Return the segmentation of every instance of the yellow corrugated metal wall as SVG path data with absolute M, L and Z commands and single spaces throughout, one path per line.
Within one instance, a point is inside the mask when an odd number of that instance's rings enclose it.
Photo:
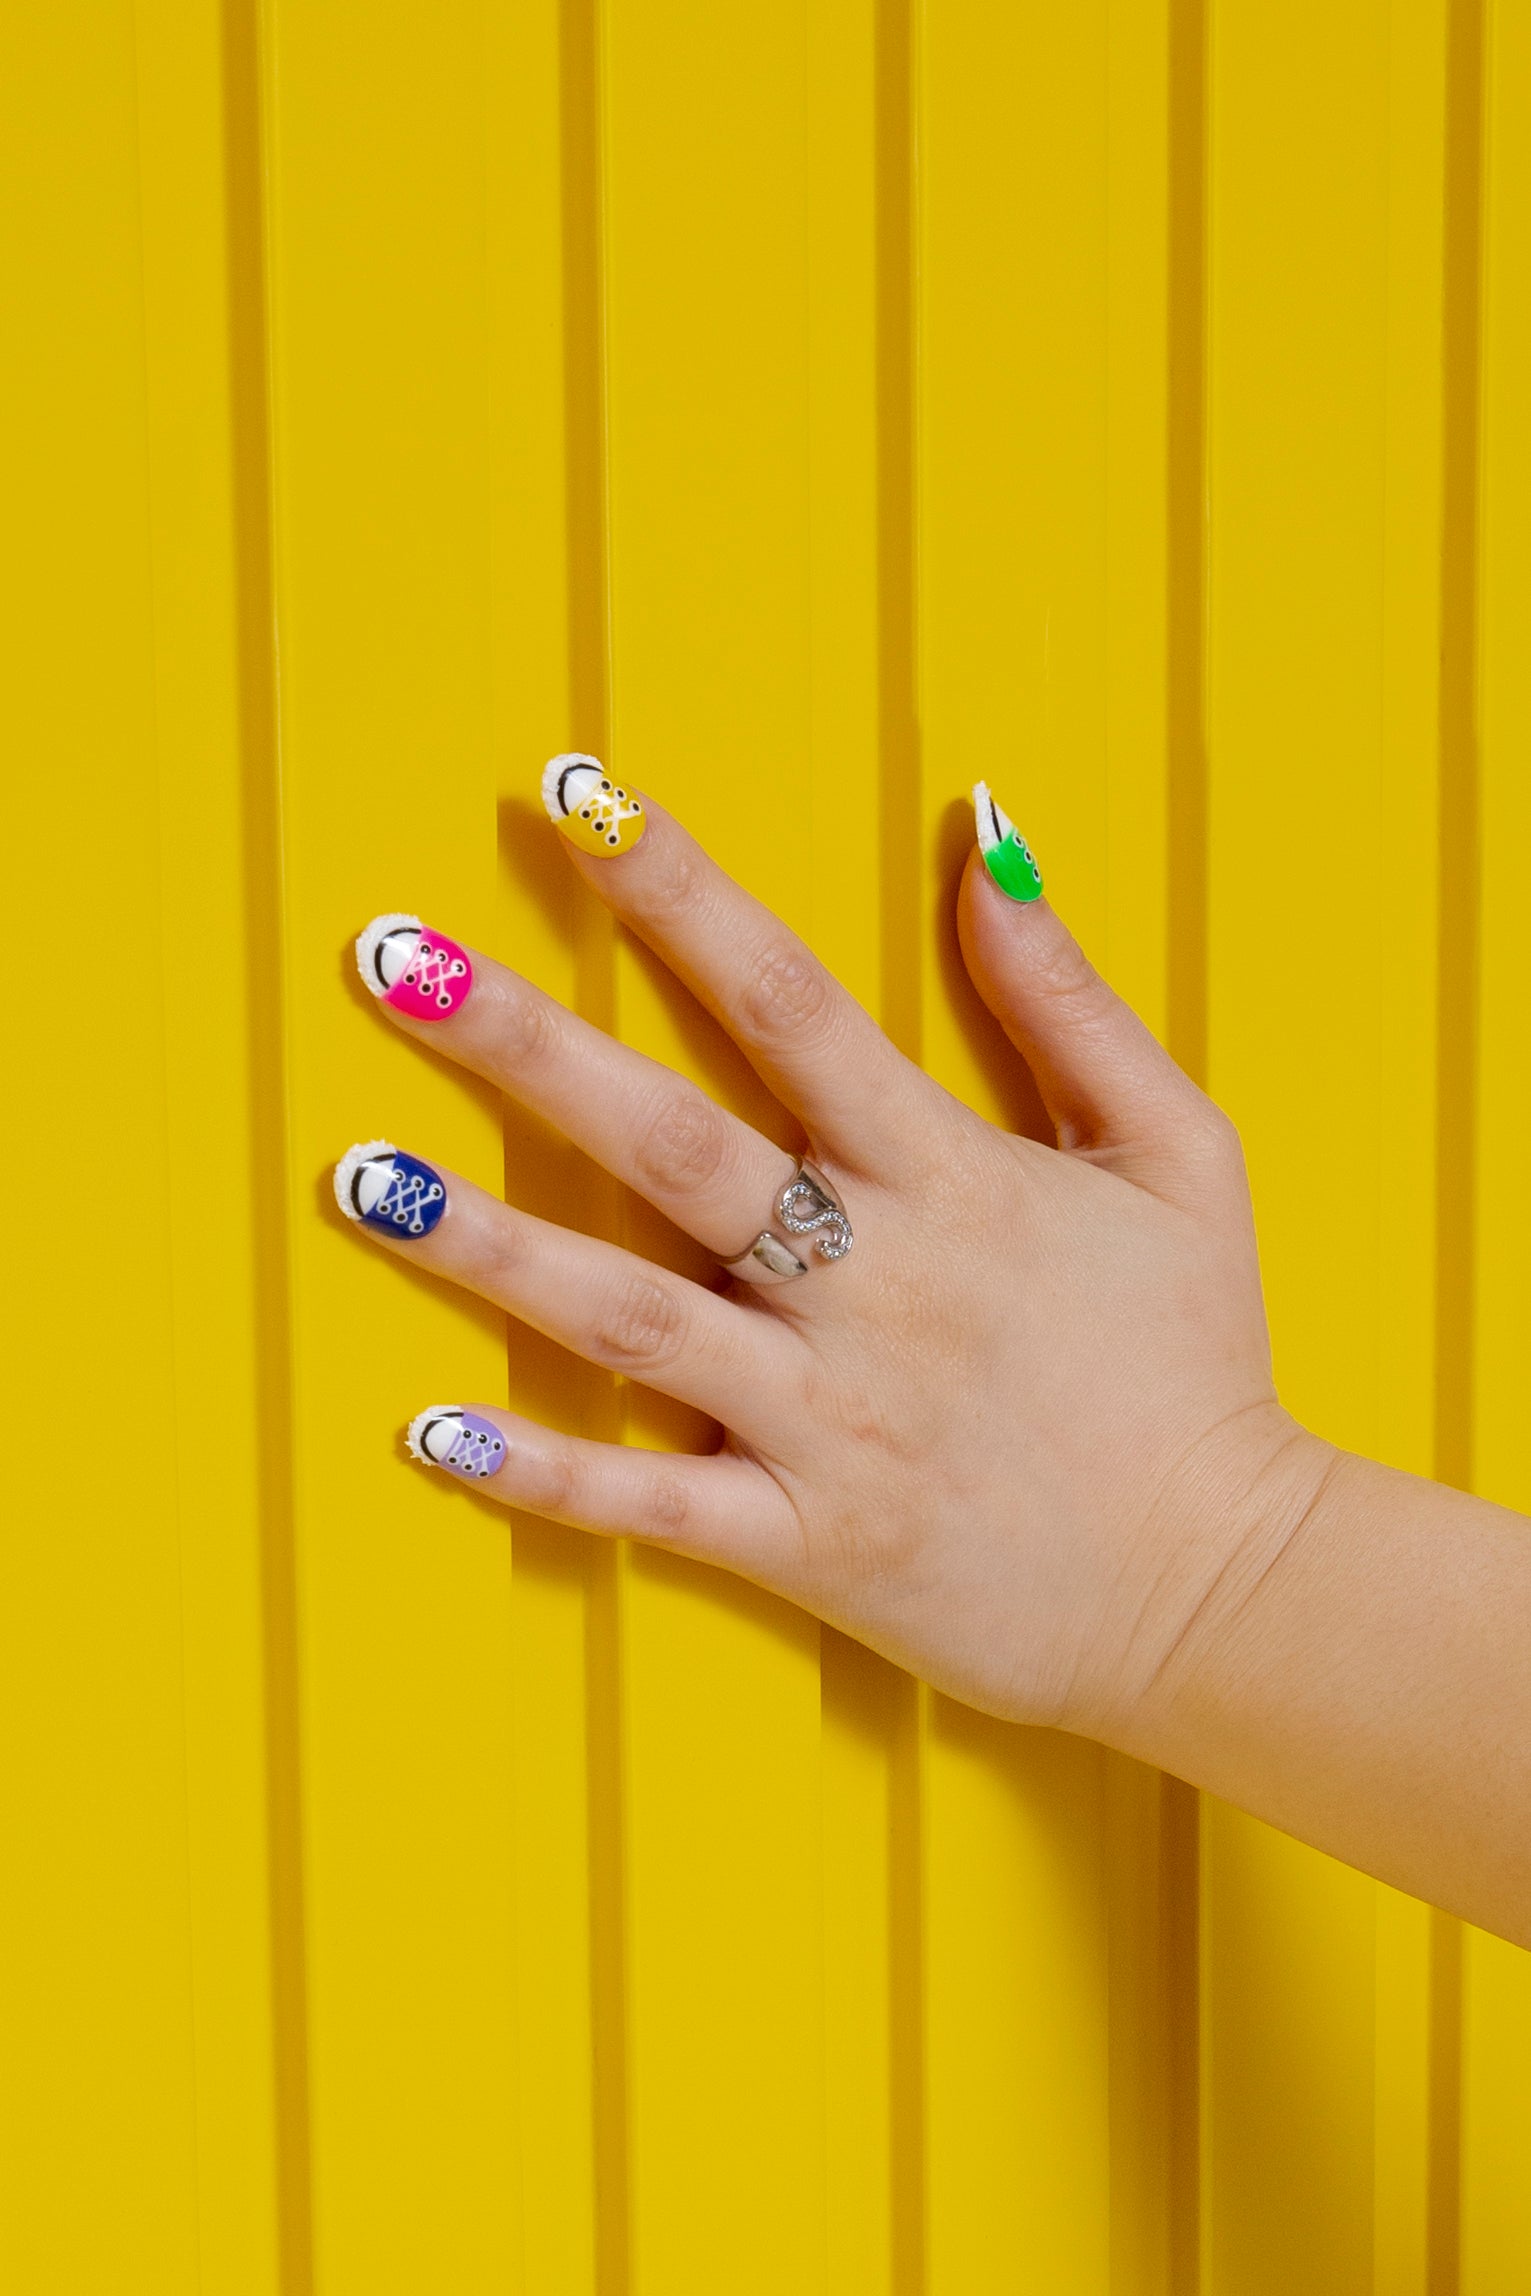
M 435 1394 L 507 1394 L 498 1319 L 361 1248 L 324 1209 L 329 1160 L 383 1130 L 571 1221 L 655 1232 L 565 1151 L 375 1022 L 350 975 L 349 936 L 379 908 L 418 908 L 752 1109 L 751 1084 L 655 969 L 580 903 L 536 808 L 536 771 L 555 748 L 602 749 L 808 935 L 931 1070 L 996 1114 L 1012 1086 L 953 956 L 948 911 L 975 770 L 997 780 L 1089 948 L 1238 1118 L 1251 1158 L 1284 1394 L 1326 1434 L 1531 1507 L 1526 898 L 1531 850 L 1531 11 L 1519 0 L 805 0 L 768 9 L 652 0 L 12 0 L 4 34 L 5 700 L 11 731 L 10 1435 L 2 1607 L 0 2285 L 17 2296 L 719 2296 L 1521 2296 L 1531 2283 L 1531 1959 L 1101 1750 L 948 1705 L 796 1611 L 696 1566 L 506 1519 L 407 1470 L 396 1430 Z M 511 1334 L 509 1395 L 566 1423 L 687 1441 L 685 1419 Z

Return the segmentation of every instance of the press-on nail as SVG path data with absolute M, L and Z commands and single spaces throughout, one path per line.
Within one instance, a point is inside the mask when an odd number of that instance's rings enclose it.
M 467 1480 L 485 1479 L 495 1473 L 505 1458 L 505 1441 L 497 1429 L 483 1417 L 460 1407 L 438 1406 L 424 1411 L 410 1424 L 406 1440 L 412 1456 L 426 1464 L 440 1466 Z
M 472 966 L 467 954 L 455 941 L 422 924 L 420 918 L 404 914 L 386 914 L 373 919 L 356 941 L 356 958 L 361 977 L 372 994 L 390 1006 L 420 1021 L 439 1021 L 460 1009 L 472 985 Z
M 986 784 L 980 781 L 973 789 L 977 837 L 984 864 L 995 883 L 1011 898 L 1019 902 L 1031 902 L 1041 895 L 1044 883 L 1031 850 L 1002 809 L 996 803 Z
M 613 781 L 598 759 L 582 753 L 563 753 L 549 761 L 542 778 L 542 796 L 549 817 L 568 840 L 579 849 L 599 856 L 629 850 L 641 839 L 646 823 L 641 803 Z
M 446 1210 L 446 1185 L 432 1167 L 383 1140 L 351 1147 L 335 1168 L 334 1185 L 337 1202 L 349 1220 L 372 1226 L 399 1239 L 417 1239 L 431 1232 Z

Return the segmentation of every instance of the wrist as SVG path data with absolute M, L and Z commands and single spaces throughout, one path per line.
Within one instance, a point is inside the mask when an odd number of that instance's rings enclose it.
M 1305 1429 L 1272 1399 L 1207 1435 L 1152 1509 L 1136 1543 L 1138 1569 L 1127 1574 L 1140 1590 L 1124 1639 L 1088 1715 L 1067 1725 L 1122 1752 L 1173 1769 L 1182 1712 L 1216 1702 L 1215 1686 L 1242 1663 L 1238 1655 L 1253 1612 L 1294 1546 L 1311 1531 L 1348 1456 Z

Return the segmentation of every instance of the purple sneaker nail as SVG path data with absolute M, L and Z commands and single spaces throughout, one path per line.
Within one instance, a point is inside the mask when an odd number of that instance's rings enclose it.
M 440 1466 L 467 1480 L 485 1479 L 495 1473 L 505 1458 L 505 1440 L 493 1424 L 476 1414 L 459 1407 L 431 1407 L 417 1416 L 408 1429 L 407 1444 L 412 1456 L 424 1463 Z

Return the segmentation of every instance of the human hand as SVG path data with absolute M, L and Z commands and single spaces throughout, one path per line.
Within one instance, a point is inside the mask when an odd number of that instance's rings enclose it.
M 1005 1135 L 906 1061 L 804 946 L 657 808 L 615 805 L 604 781 L 594 813 L 556 813 L 583 879 L 717 1017 L 803 1129 L 806 1156 L 843 1203 L 855 1243 L 833 1260 L 834 1221 L 786 1238 L 809 1268 L 800 1280 L 711 1290 L 604 1242 L 546 1223 L 381 1142 L 351 1152 L 336 1171 L 340 1207 L 395 1250 L 477 1292 L 585 1357 L 702 1409 L 726 1430 L 714 1455 L 666 1455 L 574 1438 L 492 1406 L 434 1408 L 413 1424 L 410 1447 L 508 1504 L 596 1532 L 634 1536 L 725 1567 L 796 1601 L 953 1696 L 1010 1719 L 1120 1737 L 1152 1687 L 1270 1567 L 1327 1474 L 1327 1453 L 1275 1401 L 1243 1161 L 1233 1129 L 1093 970 L 1044 898 L 1027 850 L 986 802 L 959 900 L 962 947 L 974 982 L 1033 1072 L 1059 1145 Z M 723 1260 L 768 1226 L 793 1159 L 685 1080 L 585 1023 L 521 977 L 404 919 L 380 919 L 357 943 L 364 979 L 399 1026 L 510 1092 Z M 586 795 L 598 777 L 560 760 L 544 792 Z

